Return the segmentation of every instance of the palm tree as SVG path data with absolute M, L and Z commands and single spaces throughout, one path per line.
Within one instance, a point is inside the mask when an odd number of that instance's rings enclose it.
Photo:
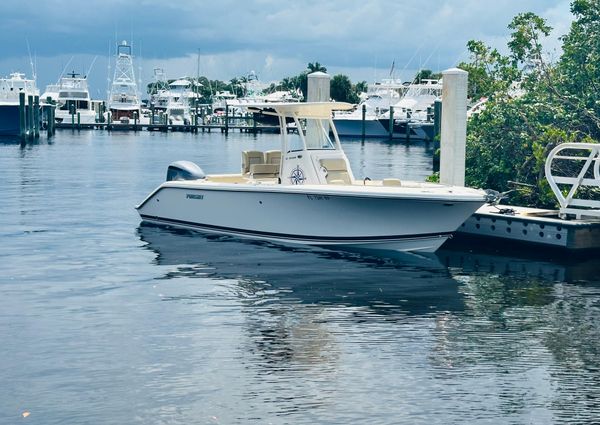
M 327 68 L 319 63 L 320 62 L 316 62 L 314 63 L 308 63 L 307 69 L 308 68 L 310 72 L 310 73 L 317 72 L 327 72 Z

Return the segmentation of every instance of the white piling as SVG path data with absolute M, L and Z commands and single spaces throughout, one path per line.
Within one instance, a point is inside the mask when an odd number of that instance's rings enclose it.
M 308 74 L 307 91 L 307 102 L 325 102 L 329 101 L 330 97 L 330 80 L 331 78 L 329 74 L 322 72 L 316 72 Z
M 443 78 L 442 105 L 440 168 L 440 182 L 447 185 L 464 186 L 465 178 L 467 99 L 468 72 L 457 68 L 453 68 L 442 72 Z
M 321 72 L 315 72 L 308 75 L 307 88 L 307 102 L 328 102 L 330 99 L 330 80 L 331 78 L 329 74 Z M 316 124 L 310 122 L 307 124 L 306 135 L 307 148 L 318 148 L 322 147 L 322 143 L 318 131 Z M 324 122 L 325 129 L 328 130 L 328 125 Z

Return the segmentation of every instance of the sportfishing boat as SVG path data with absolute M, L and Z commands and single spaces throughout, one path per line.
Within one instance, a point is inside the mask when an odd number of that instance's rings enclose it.
M 334 110 L 350 110 L 352 104 L 321 102 L 316 103 L 266 103 L 249 106 L 252 110 L 277 115 L 281 128 L 281 150 L 242 152 L 242 168 L 239 174 L 206 175 L 197 164 L 186 161 L 173 162 L 168 168 L 166 181 L 152 192 L 136 207 L 143 221 L 282 243 L 314 245 L 345 249 L 364 249 L 433 252 L 476 210 L 485 203 L 484 192 L 474 189 L 408 181 L 392 178 L 375 181 L 368 178 L 355 178 L 341 145 L 331 117 Z M 297 133 L 287 134 L 284 128 L 288 119 L 295 121 Z
M 87 80 L 87 76 L 82 77 L 74 71 L 65 77 L 61 77 L 58 84 L 47 85 L 45 93 L 41 97 L 46 100 L 49 96 L 56 104 L 55 119 L 57 123 L 73 123 L 78 122 L 82 124 L 94 124 L 96 121 L 96 114 L 90 97 Z
M 363 127 L 365 137 L 389 137 L 388 125 L 380 123 L 380 117 L 388 111 L 390 106 L 398 102 L 405 87 L 400 80 L 389 78 L 373 84 L 369 84 L 366 93 L 361 93 L 361 100 L 356 109 L 350 112 L 335 113 L 334 121 L 338 134 L 343 137 L 361 137 L 363 134 Z M 363 117 L 363 108 L 364 110 L 364 120 Z
M 13 73 L 7 78 L 0 78 L 0 135 L 7 135 L 14 136 L 20 134 L 19 97 L 21 93 L 25 93 L 25 99 L 27 103 L 28 96 L 39 96 L 39 90 L 37 89 L 35 79 L 26 79 L 25 74 L 19 73 Z
M 114 77 L 112 81 L 108 102 L 108 107 L 112 117 L 112 121 L 116 122 L 120 121 L 126 123 L 135 119 L 136 115 L 139 122 L 141 115 L 141 104 L 137 85 L 134 72 L 131 47 L 125 40 L 117 48 L 117 53 Z
M 402 137 L 408 134 L 411 139 L 420 139 L 429 140 L 433 139 L 433 105 L 436 99 L 440 99 L 442 94 L 442 81 L 433 79 L 423 79 L 407 86 L 404 94 L 400 100 L 394 104 L 393 119 L 393 132 L 396 137 Z M 390 113 L 389 109 L 378 118 L 383 126 L 389 127 Z

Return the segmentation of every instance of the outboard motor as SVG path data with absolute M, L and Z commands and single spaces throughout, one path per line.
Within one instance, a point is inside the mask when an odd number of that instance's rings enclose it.
M 202 169 L 196 164 L 192 162 L 188 161 L 177 161 L 170 164 L 168 168 L 167 174 L 166 181 L 189 180 L 193 180 L 204 179 L 206 176 Z

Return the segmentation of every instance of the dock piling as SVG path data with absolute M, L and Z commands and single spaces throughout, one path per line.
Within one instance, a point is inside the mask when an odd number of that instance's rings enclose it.
M 366 106 L 364 103 L 362 106 L 362 112 L 361 131 L 361 136 L 363 141 L 364 141 L 366 132 L 366 122 L 365 124 L 366 116 Z
M 34 96 L 33 123 L 33 137 L 35 138 L 39 138 L 40 122 L 40 107 L 39 96 Z
M 33 102 L 33 95 L 29 95 L 28 98 L 27 119 L 27 133 L 29 137 L 29 138 L 33 138 L 33 111 L 34 107 Z
M 443 113 L 441 123 L 440 181 L 443 184 L 458 186 L 464 186 L 465 180 L 465 168 L 467 93 L 468 72 L 457 68 L 443 71 L 443 82 L 442 105 Z
M 389 138 L 392 139 L 393 137 L 393 133 L 394 127 L 393 129 L 394 119 L 394 106 L 390 106 L 389 113 L 389 129 L 388 127 L 389 134 Z

